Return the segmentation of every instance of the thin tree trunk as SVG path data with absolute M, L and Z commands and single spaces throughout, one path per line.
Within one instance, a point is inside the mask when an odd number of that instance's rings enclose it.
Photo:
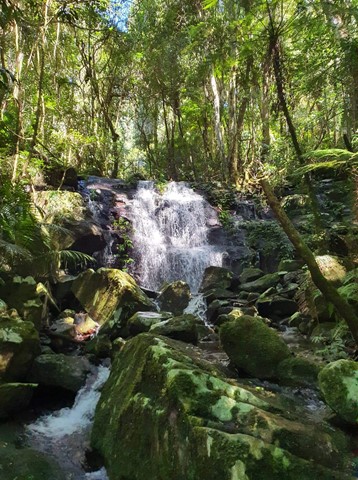
M 15 42 L 16 58 L 15 62 L 16 68 L 16 80 L 14 89 L 13 96 L 16 106 L 16 138 L 14 158 L 12 178 L 12 182 L 16 181 L 19 158 L 20 152 L 23 136 L 23 104 L 22 100 L 21 79 L 23 60 L 24 56 L 20 49 L 20 35 L 19 28 L 17 22 L 15 24 Z
M 226 175 L 226 170 L 225 151 L 222 131 L 221 120 L 221 106 L 219 90 L 217 84 L 214 72 L 213 71 L 210 78 L 210 82 L 213 95 L 214 113 L 214 121 L 217 144 L 219 160 L 221 164 L 223 176 L 225 179 Z
M 288 237 L 295 248 L 297 252 L 307 265 L 314 283 L 321 292 L 326 301 L 334 306 L 338 314 L 347 324 L 357 344 L 358 344 L 358 319 L 352 306 L 345 301 L 334 286 L 328 282 L 321 272 L 319 267 L 312 252 L 305 243 L 281 206 L 270 185 L 267 180 L 261 180 L 260 183 L 265 193 L 268 203 L 274 212 L 277 219 Z

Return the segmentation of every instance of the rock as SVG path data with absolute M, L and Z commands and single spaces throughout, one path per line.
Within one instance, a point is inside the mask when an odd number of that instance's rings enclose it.
M 260 278 L 264 276 L 264 272 L 261 269 L 257 268 L 249 267 L 244 269 L 239 277 L 241 284 L 249 283 L 259 279 Z
M 51 324 L 50 329 L 50 330 L 53 334 L 58 335 L 65 336 L 71 339 L 75 338 L 77 334 L 75 325 L 74 324 L 74 318 L 72 317 L 65 317 L 67 318 L 62 318 L 57 320 Z
M 289 327 L 293 327 L 298 328 L 301 323 L 309 323 L 311 319 L 307 316 L 299 312 L 297 312 L 292 315 L 291 316 L 286 322 L 287 323 Z
M 279 283 L 280 279 L 280 275 L 277 273 L 271 273 L 273 274 L 268 274 L 254 281 L 247 283 L 241 284 L 241 289 L 247 292 L 263 293 L 268 289 L 275 286 Z
M 194 315 L 188 314 L 184 314 L 184 315 L 177 317 L 172 318 L 168 320 L 158 323 L 154 325 L 150 328 L 149 332 L 155 335 L 161 335 L 177 340 L 190 343 L 197 344 L 198 340 L 198 324 L 202 323 L 200 319 Z
M 212 324 L 214 324 L 216 320 L 220 314 L 220 309 L 225 308 L 229 308 L 230 311 L 232 308 L 229 303 L 228 301 L 215 299 L 217 300 L 212 301 L 209 305 L 206 311 L 206 317 L 208 322 Z
M 51 458 L 40 452 L 27 448 L 16 449 L 16 448 L 5 445 L 0 445 L 0 464 L 1 480 L 66 480 L 66 476 L 61 470 L 57 463 L 54 462 Z
M 279 264 L 278 267 L 278 271 L 294 272 L 301 269 L 302 265 L 303 265 L 302 261 L 290 259 L 282 259 Z
M 100 359 L 107 358 L 111 357 L 112 348 L 112 344 L 110 340 L 107 336 L 103 335 L 97 335 L 85 344 L 84 350 L 87 354 L 91 354 Z
M 298 304 L 294 301 L 277 295 L 272 298 L 259 298 L 256 303 L 256 307 L 260 316 L 270 318 L 273 316 L 284 318 L 293 314 L 298 311 Z
M 0 300 L 0 315 L 1 315 L 7 311 L 8 309 L 8 307 L 6 303 L 1 299 Z
M 243 316 L 234 319 L 231 321 L 224 323 L 220 330 L 220 340 L 223 348 L 229 357 L 234 366 L 245 371 L 249 375 L 263 379 L 266 378 L 274 378 L 276 375 L 277 367 L 279 363 L 290 356 L 290 352 L 287 346 L 276 331 L 267 326 L 261 318 L 247 316 Z
M 185 309 L 188 305 L 191 297 L 190 289 L 187 283 L 181 281 L 177 281 L 165 286 L 161 291 L 157 299 L 158 303 L 162 311 L 172 312 L 175 315 L 181 315 Z
M 0 419 L 5 419 L 9 417 L 13 414 L 18 412 L 26 408 L 29 404 L 32 398 L 34 391 L 37 387 L 37 384 L 15 383 L 7 383 L 3 384 L 0 384 Z
M 204 273 L 202 282 L 200 287 L 200 291 L 204 292 L 208 290 L 215 289 L 219 288 L 224 290 L 230 287 L 232 282 L 233 274 L 230 270 L 222 267 L 211 266 L 206 268 Z
M 320 366 L 306 359 L 298 357 L 289 357 L 279 363 L 276 374 L 279 382 L 288 385 L 308 387 L 316 387 L 318 380 L 318 375 L 320 370 Z
M 356 426 L 358 422 L 358 363 L 350 360 L 341 359 L 325 366 L 319 374 L 319 387 L 327 404 L 342 418 L 346 421 Z
M 111 335 L 116 336 L 127 327 L 127 320 L 137 311 L 145 311 L 156 310 L 155 306 L 152 302 L 140 289 L 133 278 L 128 274 L 120 270 L 113 269 L 102 268 L 96 271 L 89 269 L 77 277 L 72 286 L 72 291 L 83 307 L 92 319 L 101 325 L 106 324 L 107 330 Z
M 330 427 L 313 424 L 305 425 L 295 418 L 287 419 L 265 400 L 239 385 L 233 379 L 227 380 L 222 372 L 201 359 L 202 351 L 190 345 L 149 334 L 141 334 L 128 342 L 114 360 L 110 376 L 103 389 L 96 411 L 91 438 L 92 447 L 104 458 L 110 480 L 166 480 L 170 478 L 177 480 L 260 479 L 341 480 L 350 478 L 343 472 L 346 457 L 344 436 Z M 339 470 L 332 472 L 330 466 Z
M 12 315 L 9 310 L 7 313 L 0 316 L 0 380 L 13 382 L 22 381 L 25 379 L 35 357 L 40 354 L 40 343 L 39 334 L 32 323 L 21 320 L 17 315 Z
M 310 337 L 320 337 L 322 342 L 324 343 L 324 342 L 332 340 L 333 334 L 337 326 L 335 323 L 331 322 L 325 322 L 319 324 L 315 326 L 311 333 Z
M 323 255 L 321 256 L 316 256 L 315 258 L 318 265 L 323 275 L 326 279 L 334 284 L 339 285 L 347 274 L 347 270 L 343 264 L 341 259 L 339 257 L 335 257 L 331 255 Z
M 169 313 L 161 312 L 136 312 L 128 321 L 128 325 L 129 333 L 134 336 L 140 333 L 148 332 L 152 326 L 173 317 L 173 314 Z
M 215 300 L 225 300 L 235 298 L 237 297 L 237 294 L 236 294 L 231 291 L 218 288 L 219 289 L 207 290 L 205 291 L 204 296 L 205 299 L 208 304 L 212 303 Z
M 59 166 L 45 165 L 44 171 L 46 183 L 56 188 L 60 188 L 64 186 L 71 187 L 77 190 L 78 183 L 78 179 L 76 170 L 72 167 L 64 169 Z
M 67 356 L 63 354 L 45 354 L 37 357 L 34 362 L 28 377 L 28 381 L 40 384 L 46 386 L 59 387 L 73 392 L 77 392 L 85 384 L 87 375 L 91 370 L 91 366 L 86 357 L 81 357 Z
M 74 315 L 74 324 L 76 332 L 76 334 L 83 337 L 95 334 L 97 331 L 99 326 L 88 314 L 78 313 Z

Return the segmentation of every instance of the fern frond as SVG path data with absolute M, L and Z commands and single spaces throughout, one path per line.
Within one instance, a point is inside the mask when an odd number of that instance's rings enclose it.
M 353 167 L 358 165 L 358 152 L 354 153 L 344 149 L 325 149 L 321 150 L 311 151 L 304 155 L 304 158 L 314 161 L 313 162 L 297 169 L 293 176 L 298 176 L 318 170 L 327 169 L 333 170 L 344 169 L 350 169 Z

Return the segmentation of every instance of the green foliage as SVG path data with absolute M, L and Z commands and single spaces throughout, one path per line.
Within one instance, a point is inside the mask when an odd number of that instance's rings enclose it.
M 349 330 L 348 325 L 344 322 L 338 322 L 333 330 L 328 337 L 323 334 L 311 337 L 311 341 L 315 344 L 320 345 L 316 350 L 316 354 L 320 355 L 325 360 L 328 362 L 332 362 L 341 359 L 346 359 L 350 357 L 347 346 L 352 341 L 352 337 Z
M 133 243 L 131 238 L 132 234 L 132 228 L 131 224 L 128 220 L 122 217 L 112 223 L 113 227 L 118 234 L 120 238 L 119 242 L 117 245 L 117 256 L 120 263 L 120 267 L 122 270 L 127 272 L 134 260 L 131 256 L 132 251 L 133 247 Z
M 256 251 L 258 251 L 265 255 L 275 255 L 278 259 L 287 258 L 293 258 L 294 249 L 291 243 L 278 223 L 274 221 L 247 221 L 241 222 L 240 226 L 246 230 L 246 236 L 249 247 Z

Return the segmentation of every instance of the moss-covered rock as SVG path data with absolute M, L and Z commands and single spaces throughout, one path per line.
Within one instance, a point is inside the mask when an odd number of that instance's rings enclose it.
M 248 292 L 262 293 L 269 289 L 269 288 L 274 287 L 279 283 L 280 279 L 280 275 L 277 273 L 271 273 L 273 274 L 268 274 L 254 281 L 242 284 L 240 287 L 243 291 Z
M 3 445 L 0 444 L 0 476 L 1 480 L 66 480 L 66 476 L 61 470 L 59 466 L 51 459 L 45 455 L 37 451 L 28 448 L 22 449 L 16 449 L 5 444 Z
M 233 273 L 229 270 L 225 268 L 221 267 L 213 266 L 209 266 L 211 267 L 206 268 L 204 273 L 202 282 L 200 287 L 200 291 L 202 292 L 213 289 L 226 289 L 230 287 L 233 277 Z
M 302 266 L 302 261 L 290 259 L 282 259 L 279 264 L 278 267 L 278 271 L 294 272 L 295 271 L 299 270 Z
M 306 425 L 277 413 L 270 404 L 239 385 L 235 381 L 226 379 L 223 374 L 201 358 L 202 351 L 192 346 L 161 337 L 146 334 L 142 334 L 129 341 L 115 358 L 109 379 L 104 387 L 96 411 L 91 441 L 93 448 L 103 456 L 110 480 L 166 480 L 170 478 L 176 480 L 220 479 L 235 480 L 261 479 L 276 480 L 286 479 L 291 480 L 342 480 L 347 477 L 341 472 L 337 473 L 325 467 L 345 468 L 345 438 L 331 428 Z
M 0 315 L 0 381 L 24 381 L 35 357 L 40 354 L 40 344 L 39 335 L 32 322 L 24 322 L 14 311 L 9 311 L 5 314 Z
M 42 354 L 36 358 L 29 374 L 28 379 L 31 382 L 46 386 L 59 387 L 73 392 L 77 392 L 85 384 L 87 375 L 91 370 L 90 362 L 84 357 L 67 356 L 63 354 Z
M 239 279 L 242 284 L 249 283 L 255 281 L 264 276 L 264 272 L 261 269 L 252 267 L 248 267 L 243 269 L 242 273 L 240 274 Z
M 112 348 L 112 343 L 109 338 L 105 335 L 97 335 L 86 343 L 84 349 L 87 354 L 95 355 L 96 358 L 102 359 L 107 358 L 111 356 Z
M 197 317 L 193 315 L 189 314 L 185 314 L 178 317 L 176 317 L 154 324 L 150 329 L 150 333 L 157 335 L 161 335 L 177 340 L 190 343 L 197 344 L 198 340 L 198 325 L 202 324 L 202 321 Z
M 181 281 L 177 281 L 169 284 L 164 287 L 160 293 L 157 300 L 161 310 L 171 312 L 175 315 L 181 315 L 185 309 L 188 305 L 191 297 L 190 289 L 187 283 Z
M 220 340 L 223 348 L 229 357 L 232 363 L 238 368 L 243 370 L 254 377 L 263 378 L 271 378 L 275 377 L 278 364 L 282 361 L 290 356 L 289 348 L 275 330 L 267 326 L 261 318 L 253 317 L 246 315 L 234 319 L 223 324 L 220 330 Z
M 283 318 L 290 316 L 298 311 L 298 307 L 297 303 L 293 300 L 283 297 L 279 295 L 275 295 L 274 297 L 265 297 L 259 298 L 256 303 L 256 307 L 260 316 L 271 318 L 273 316 Z
M 90 269 L 77 277 L 72 286 L 72 291 L 90 317 L 101 325 L 106 324 L 107 330 L 115 335 L 127 327 L 127 321 L 136 311 L 145 311 L 156 310 L 152 301 L 142 292 L 133 278 L 128 274 L 120 270 L 112 269 L 102 268 L 96 271 Z
M 173 314 L 169 313 L 161 312 L 136 312 L 128 321 L 128 327 L 130 335 L 136 335 L 140 333 L 144 333 L 149 331 L 152 326 L 173 317 Z
M 318 380 L 318 376 L 321 366 L 307 359 L 298 357 L 289 357 L 279 363 L 276 372 L 277 377 L 280 383 L 287 385 L 310 387 L 316 387 Z
M 349 423 L 358 424 L 358 363 L 353 361 L 343 359 L 331 363 L 324 367 L 319 374 L 319 385 L 324 398 L 327 404 L 342 418 Z
M 37 384 L 17 383 L 7 383 L 5 384 L 0 384 L 0 419 L 5 419 L 9 417 L 13 414 L 26 408 L 29 404 L 32 398 L 34 391 L 37 387 Z

